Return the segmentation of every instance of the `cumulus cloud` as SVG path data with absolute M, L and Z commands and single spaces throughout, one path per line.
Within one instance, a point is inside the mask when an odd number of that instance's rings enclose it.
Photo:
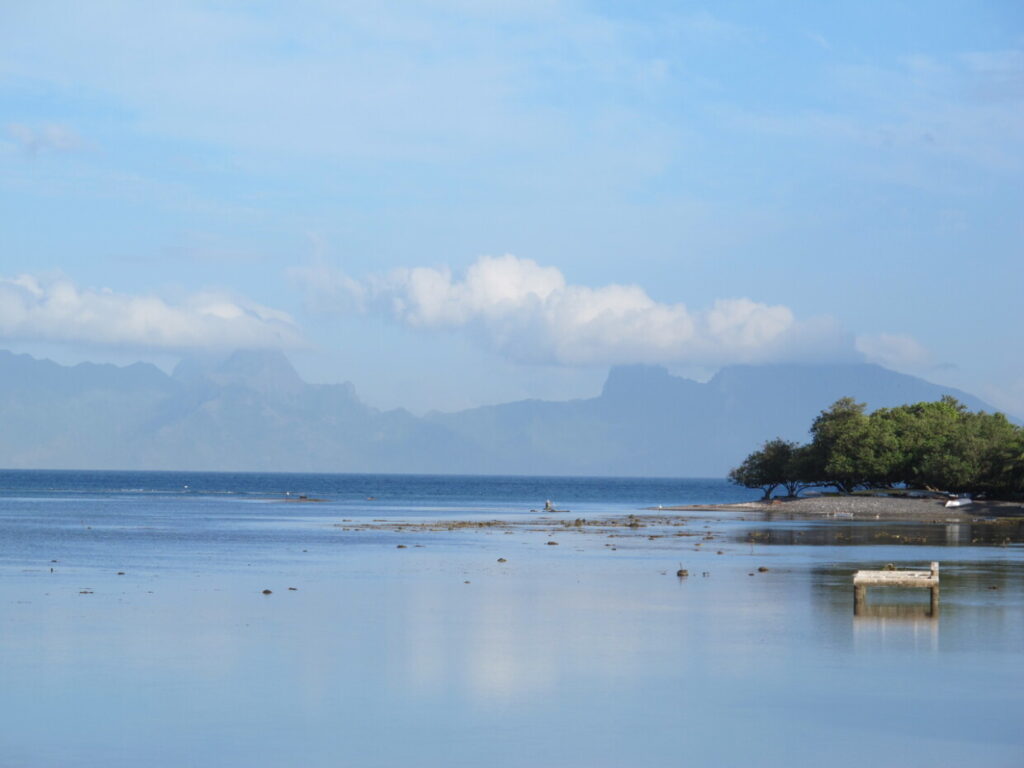
M 707 309 L 691 310 L 685 304 L 656 302 L 640 286 L 613 284 L 597 287 L 569 284 L 560 269 L 511 255 L 480 257 L 460 279 L 447 268 L 420 267 L 400 269 L 358 281 L 339 273 L 327 275 L 324 267 L 294 276 L 304 279 L 321 307 L 331 294 L 344 309 L 380 312 L 412 328 L 465 330 L 512 360 L 573 365 L 635 363 L 684 363 L 706 365 L 840 356 L 851 349 L 848 341 L 829 319 L 800 323 L 786 306 L 762 304 L 745 298 L 718 299 Z
M 43 276 L 24 274 L 14 277 L 0 277 L 0 338 L 19 341 L 39 341 L 168 350 L 227 348 L 283 348 L 303 346 L 302 333 L 287 314 L 244 300 L 210 292 L 196 294 L 179 303 L 172 304 L 157 296 L 116 293 L 108 290 L 83 289 L 63 275 Z
M 866 361 L 880 364 L 885 367 L 902 370 L 919 368 L 929 365 L 932 361 L 929 351 L 910 335 L 883 333 L 875 335 L 862 335 L 855 337 L 855 349 L 861 353 Z
M 7 126 L 7 134 L 26 153 L 34 156 L 43 152 L 67 152 L 83 148 L 83 142 L 77 133 L 68 126 L 59 124 L 45 124 L 34 127 L 23 123 L 12 123 Z

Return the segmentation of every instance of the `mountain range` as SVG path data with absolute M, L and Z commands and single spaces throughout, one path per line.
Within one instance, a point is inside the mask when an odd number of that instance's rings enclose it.
M 992 408 L 969 394 L 869 364 L 787 364 L 725 367 L 705 384 L 674 376 L 658 366 L 614 367 L 597 397 L 560 402 L 529 400 L 420 417 L 402 409 L 382 411 L 362 403 L 351 384 L 315 385 L 304 382 L 281 352 L 240 351 L 218 361 L 183 360 L 170 376 L 149 363 L 123 367 L 86 363 L 70 367 L 0 350 L 0 468 L 43 468 L 314 472 L 654 476 L 722 477 L 763 441 L 777 436 L 804 441 L 812 418 L 841 396 L 852 396 L 873 409 L 953 395 L 974 410 Z

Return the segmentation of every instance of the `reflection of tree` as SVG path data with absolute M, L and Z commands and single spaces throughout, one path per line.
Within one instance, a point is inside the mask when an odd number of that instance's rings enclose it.
M 874 523 L 868 522 L 846 523 L 811 523 L 801 526 L 746 528 L 735 534 L 735 541 L 751 544 L 825 546 L 870 546 L 919 545 L 930 546 L 999 545 L 1024 541 L 1024 518 L 1011 521 L 987 522 L 958 524 L 955 528 L 944 523 Z

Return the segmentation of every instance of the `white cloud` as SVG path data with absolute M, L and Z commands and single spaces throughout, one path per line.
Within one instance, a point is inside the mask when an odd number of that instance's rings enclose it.
M 177 304 L 171 304 L 158 296 L 115 293 L 109 290 L 83 289 L 66 277 L 23 274 L 12 278 L 0 276 L 0 338 L 13 341 L 38 341 L 163 350 L 226 348 L 283 348 L 303 346 L 305 342 L 299 329 L 287 314 L 243 300 L 212 292 L 198 293 Z
M 845 356 L 850 352 L 848 341 L 829 319 L 799 323 L 789 308 L 738 298 L 716 300 L 709 309 L 693 311 L 681 303 L 668 304 L 655 301 L 640 286 L 614 284 L 598 287 L 568 284 L 561 270 L 511 255 L 480 257 L 459 280 L 448 268 L 423 267 L 400 269 L 359 281 L 323 267 L 292 274 L 305 282 L 322 308 L 325 285 L 343 312 L 356 309 L 381 313 L 415 329 L 463 329 L 514 361 L 574 365 L 648 362 L 708 365 Z
M 855 338 L 855 348 L 869 362 L 877 363 L 885 367 L 899 370 L 918 369 L 931 364 L 932 358 L 928 350 L 911 336 L 904 334 L 881 333 L 876 335 L 860 335 Z
M 7 134 L 23 151 L 33 156 L 43 152 L 65 152 L 74 151 L 82 148 L 84 144 L 78 134 L 68 126 L 57 124 L 45 124 L 34 127 L 23 123 L 13 123 L 7 125 Z

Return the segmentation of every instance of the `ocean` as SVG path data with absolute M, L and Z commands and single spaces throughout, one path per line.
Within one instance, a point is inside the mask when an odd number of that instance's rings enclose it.
M 755 513 L 705 511 L 655 518 L 649 507 L 746 501 L 759 495 L 719 480 L 36 471 L 0 473 L 0 766 L 422 766 L 901 765 L 1024 765 L 1024 548 L 973 525 L 769 519 Z M 942 561 L 941 611 L 935 616 L 914 592 L 872 595 L 870 609 L 854 617 L 850 577 L 857 568 L 922 564 Z M 611 523 L 638 514 L 632 527 Z M 547 500 L 562 512 L 543 515 Z

